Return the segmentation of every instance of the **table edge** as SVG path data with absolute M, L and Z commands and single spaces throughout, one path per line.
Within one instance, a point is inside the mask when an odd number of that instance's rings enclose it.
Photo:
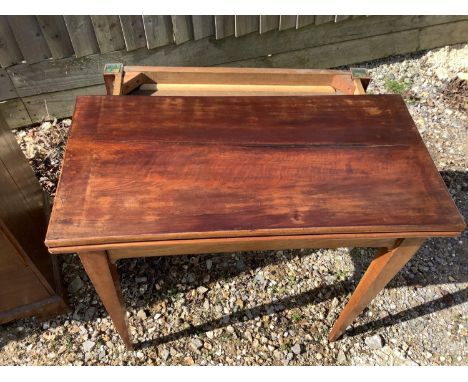
M 180 238 L 165 239 L 161 240 L 138 237 L 138 240 L 129 241 L 99 242 L 92 243 L 88 241 L 77 244 L 75 243 L 65 243 L 58 245 L 51 245 L 50 241 L 46 242 L 50 253 L 55 254 L 102 250 L 109 250 L 119 248 L 127 248 L 156 245 L 164 243 L 174 245 L 189 242 L 196 243 L 217 240 L 221 245 L 223 240 L 226 241 L 239 240 L 239 242 L 257 240 L 291 239 L 291 238 L 317 240 L 331 239 L 352 240 L 361 239 L 365 240 L 370 239 L 383 239 L 390 238 L 395 239 L 417 237 L 421 238 L 436 237 L 456 237 L 460 235 L 463 230 L 455 230 L 451 231 L 417 231 L 395 232 L 348 233 L 308 234 L 307 233 L 299 234 L 256 235 L 234 236 L 201 237 L 195 238 Z

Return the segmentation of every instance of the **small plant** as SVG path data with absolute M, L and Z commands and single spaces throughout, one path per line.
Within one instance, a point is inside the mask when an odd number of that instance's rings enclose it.
M 401 81 L 395 80 L 386 79 L 384 85 L 386 89 L 392 93 L 397 94 L 401 94 L 405 93 L 408 89 L 408 84 L 405 83 Z
M 338 281 L 342 281 L 346 280 L 347 276 L 347 272 L 343 270 L 337 270 L 335 274 L 338 280 Z
M 176 289 L 169 289 L 167 293 L 168 297 L 174 302 L 178 301 L 179 300 L 183 297 L 183 294 L 178 292 L 178 290 Z
M 295 322 L 297 322 L 303 319 L 302 315 L 296 312 L 292 313 L 291 319 Z

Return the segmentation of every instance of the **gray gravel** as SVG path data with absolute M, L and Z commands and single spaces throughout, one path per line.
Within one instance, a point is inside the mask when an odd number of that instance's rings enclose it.
M 433 239 L 426 242 L 418 253 L 356 321 L 341 341 L 328 344 L 327 334 L 375 251 L 366 249 L 296 250 L 153 258 L 120 261 L 119 270 L 133 338 L 142 344 L 134 352 L 126 351 L 114 331 L 112 325 L 75 254 L 62 256 L 62 268 L 72 311 L 45 323 L 26 318 L 0 327 L 0 364 L 144 365 L 220 365 L 468 365 L 468 234 L 466 230 L 461 237 L 452 239 Z M 450 90 L 451 81 L 462 71 L 468 72 L 468 45 L 465 44 L 362 64 L 370 69 L 373 81 L 369 89 L 370 93 L 387 93 L 398 88 L 402 92 L 420 132 L 457 205 L 468 221 L 468 165 L 467 114 L 460 100 L 466 99 L 467 94 Z M 17 137 L 44 187 L 53 195 L 69 121 L 60 121 L 17 132 Z M 41 158 L 51 158 L 50 163 L 44 165 Z

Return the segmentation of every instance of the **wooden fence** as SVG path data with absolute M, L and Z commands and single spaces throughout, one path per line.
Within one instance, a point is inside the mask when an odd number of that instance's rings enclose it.
M 104 94 L 102 71 L 104 64 L 110 62 L 121 62 L 127 65 L 230 66 L 314 68 L 335 67 L 388 56 L 468 41 L 468 16 L 462 16 L 256 16 L 183 16 L 0 16 L 0 109 L 11 128 L 32 124 L 45 118 L 71 116 L 75 97 L 82 94 Z

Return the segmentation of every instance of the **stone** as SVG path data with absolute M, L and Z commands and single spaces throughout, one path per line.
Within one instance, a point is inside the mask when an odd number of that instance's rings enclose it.
M 209 339 L 213 339 L 214 337 L 214 332 L 212 331 L 208 331 L 207 333 L 206 331 L 206 335 Z
M 243 309 L 244 305 L 244 301 L 243 300 L 239 298 L 239 299 L 236 300 L 235 304 L 241 309 Z
M 92 320 L 95 315 L 97 311 L 97 308 L 95 307 L 90 307 L 85 311 L 84 316 L 85 320 L 90 321 L 88 320 Z
M 295 344 L 291 349 L 291 350 L 294 354 L 298 355 L 302 353 L 302 346 L 299 344 Z
M 246 266 L 244 262 L 245 261 L 239 260 L 236 263 L 236 269 L 239 271 L 244 271 L 246 268 Z
M 346 364 L 347 362 L 347 358 L 343 350 L 341 350 L 338 352 L 337 359 L 337 363 L 340 364 Z
M 210 270 L 212 267 L 212 260 L 207 260 L 206 262 L 206 266 L 207 270 Z
M 169 358 L 170 354 L 170 352 L 166 349 L 164 349 L 161 353 L 161 358 L 165 361 Z
M 78 292 L 83 286 L 84 285 L 83 282 L 79 276 L 76 276 L 73 280 L 69 285 L 68 287 L 68 291 L 73 294 L 74 293 Z
M 146 312 L 142 309 L 140 309 L 137 314 L 137 317 L 142 320 L 146 320 L 147 318 Z
M 275 359 L 280 360 L 282 359 L 282 353 L 277 349 L 273 351 L 273 355 Z
M 88 340 L 83 343 L 83 348 L 84 352 L 88 353 L 89 352 L 94 348 L 95 344 L 95 342 Z
M 372 349 L 380 349 L 384 346 L 384 342 L 382 337 L 379 335 L 373 335 L 375 336 L 366 337 L 365 340 L 366 345 Z
M 184 360 L 184 364 L 189 366 L 194 365 L 195 362 L 194 361 L 192 357 L 188 356 L 189 357 L 186 357 L 182 360 Z
M 204 295 L 208 290 L 209 289 L 203 286 L 199 286 L 197 289 L 197 291 L 200 295 Z
M 234 330 L 233 326 L 229 325 L 226 327 L 227 332 L 231 333 L 231 334 L 235 332 L 235 328 Z
M 198 350 L 203 347 L 203 341 L 197 338 L 195 338 L 190 342 L 190 346 L 195 350 Z
M 261 274 L 257 274 L 254 278 L 255 281 L 259 284 L 263 284 L 265 281 L 265 279 L 263 275 Z

